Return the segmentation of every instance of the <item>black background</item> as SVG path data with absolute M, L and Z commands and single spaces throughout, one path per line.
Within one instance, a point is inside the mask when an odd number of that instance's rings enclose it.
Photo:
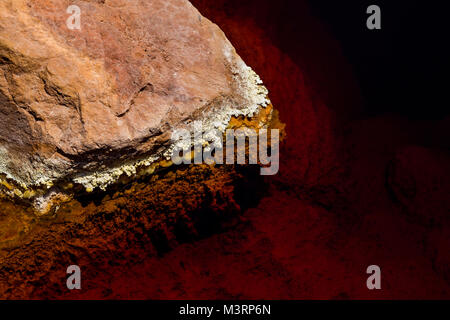
M 448 11 L 445 2 L 393 0 L 385 1 L 345 0 L 347 1 L 308 0 L 313 13 L 328 26 L 329 30 L 341 44 L 345 55 L 352 66 L 359 82 L 364 99 L 364 109 L 368 114 L 373 115 L 389 112 L 400 113 L 411 118 L 439 118 L 448 114 L 447 90 L 448 76 L 443 68 L 448 61 Z M 297 1 L 287 0 L 282 15 L 291 23 L 286 23 L 287 32 L 294 35 L 302 24 L 297 22 Z M 365 11 L 370 4 L 375 4 L 381 7 L 382 30 L 370 30 L 365 27 L 368 16 Z

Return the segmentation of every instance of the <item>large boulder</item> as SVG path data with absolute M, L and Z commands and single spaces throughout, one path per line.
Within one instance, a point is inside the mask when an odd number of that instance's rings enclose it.
M 203 120 L 203 130 L 215 129 L 224 130 L 232 116 L 251 116 L 268 105 L 267 91 L 259 78 L 240 58 L 221 30 L 197 11 L 187 0 L 106 0 L 102 1 L 88 0 L 71 1 L 51 0 L 3 0 L 0 5 L 0 179 L 5 186 L 4 191 L 14 196 L 41 197 L 56 193 L 26 192 L 30 189 L 52 189 L 63 181 L 82 185 L 87 189 L 104 188 L 115 181 L 123 174 L 134 174 L 137 166 L 150 164 L 167 156 L 172 146 L 171 135 L 174 129 L 189 126 L 193 120 Z M 80 29 L 74 28 L 74 15 L 78 12 L 67 10 L 71 4 L 80 8 Z

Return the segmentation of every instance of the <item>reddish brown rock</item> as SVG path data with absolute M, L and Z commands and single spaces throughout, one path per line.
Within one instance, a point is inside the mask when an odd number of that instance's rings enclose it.
M 104 188 L 124 174 L 134 174 L 137 166 L 150 163 L 164 157 L 171 145 L 171 132 L 176 128 L 187 127 L 192 120 L 202 120 L 207 127 L 224 130 L 232 115 L 251 115 L 268 105 L 267 92 L 259 78 L 240 58 L 221 30 L 203 16 L 186 0 L 155 0 L 147 1 L 129 0 L 81 1 L 39 0 L 5 0 L 0 3 L 0 170 L 4 192 L 28 198 L 49 197 L 59 193 L 57 187 L 61 181 L 78 183 L 89 189 Z M 81 30 L 71 30 L 66 23 L 71 14 L 66 12 L 70 4 L 80 7 Z M 45 193 L 26 190 L 45 188 Z

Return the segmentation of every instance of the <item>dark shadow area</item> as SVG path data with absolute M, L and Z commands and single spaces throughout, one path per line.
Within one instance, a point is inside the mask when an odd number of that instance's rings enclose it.
M 341 44 L 346 57 L 353 67 L 361 87 L 364 98 L 366 112 L 372 116 L 387 112 L 394 112 L 413 118 L 440 118 L 450 113 L 444 102 L 447 82 L 444 67 L 448 62 L 449 55 L 447 38 L 448 22 L 448 6 L 445 1 L 421 1 L 415 0 L 379 1 L 355 0 L 345 1 L 311 0 L 309 3 L 314 14 L 325 23 Z M 369 30 L 366 26 L 366 21 L 369 16 L 365 11 L 372 4 L 378 5 L 381 10 L 382 30 Z M 291 20 L 288 15 L 286 20 Z

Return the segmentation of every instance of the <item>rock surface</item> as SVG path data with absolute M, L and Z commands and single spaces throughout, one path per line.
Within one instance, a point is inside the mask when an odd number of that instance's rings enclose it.
M 88 188 L 105 187 L 124 173 L 133 174 L 138 164 L 147 164 L 164 156 L 171 147 L 171 133 L 175 128 L 188 126 L 194 120 L 203 120 L 205 130 L 212 128 L 224 130 L 231 117 L 241 115 L 250 116 L 268 104 L 267 91 L 259 78 L 241 59 L 223 33 L 217 26 L 205 18 L 186 0 L 109 0 L 99 1 L 89 0 L 71 1 L 49 0 L 4 0 L 0 4 L 0 179 L 21 189 L 20 194 L 28 188 L 44 186 L 48 188 L 62 180 L 71 180 Z M 66 11 L 70 4 L 80 7 L 81 30 L 71 30 L 66 23 L 71 14 Z

